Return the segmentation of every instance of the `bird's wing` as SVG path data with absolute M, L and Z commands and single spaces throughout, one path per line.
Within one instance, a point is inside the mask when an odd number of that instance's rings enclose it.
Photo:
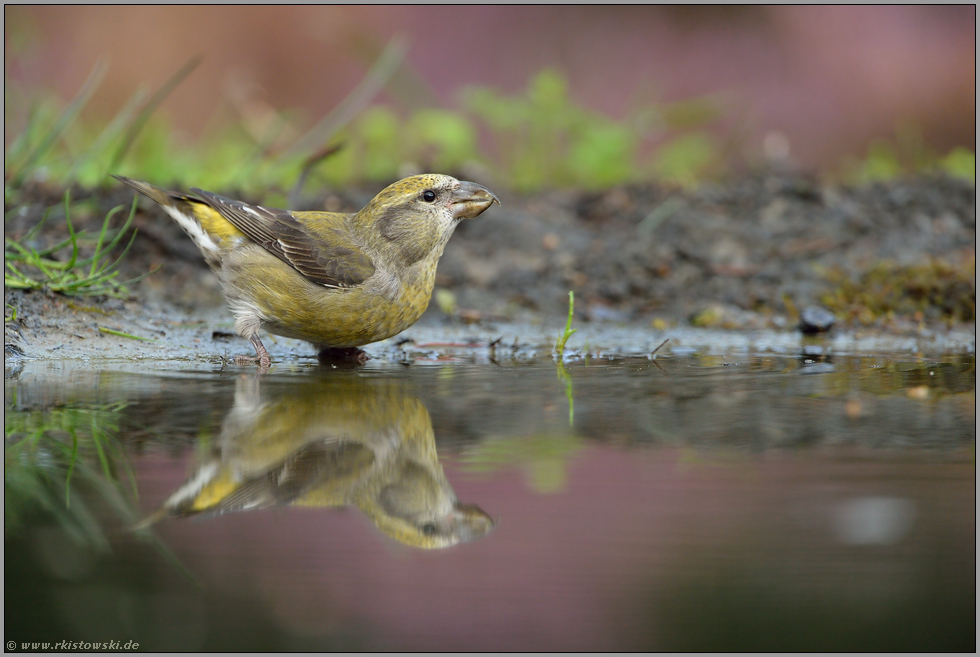
M 316 284 L 334 288 L 348 288 L 361 284 L 374 274 L 375 268 L 371 259 L 357 248 L 346 235 L 340 222 L 333 228 L 322 226 L 315 234 L 288 211 L 263 207 L 229 199 L 200 189 L 190 190 L 248 237 Z
M 139 526 L 149 526 L 165 517 L 176 518 L 195 516 L 205 518 L 235 512 L 276 507 L 292 504 L 310 492 L 326 487 L 335 482 L 341 486 L 350 486 L 374 461 L 374 454 L 366 445 L 355 443 L 326 443 L 319 441 L 304 446 L 271 469 L 246 479 L 215 501 L 199 508 L 201 493 L 191 496 L 183 494 L 184 486 L 171 496 L 172 503 L 168 500 L 159 511 L 140 523 Z M 342 493 L 334 496 L 341 500 L 345 497 Z M 213 495 L 215 491 L 206 491 Z

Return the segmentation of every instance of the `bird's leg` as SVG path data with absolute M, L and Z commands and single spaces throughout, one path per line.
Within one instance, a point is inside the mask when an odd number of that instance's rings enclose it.
M 258 361 L 259 367 L 263 369 L 269 368 L 271 364 L 271 357 L 256 333 L 249 338 L 256 351 L 256 357 L 242 356 L 237 356 L 235 361 L 239 364 L 246 364 Z
M 268 352 L 260 340 L 257 334 L 253 334 L 250 339 L 256 351 L 260 367 L 267 368 L 271 365 L 271 358 L 268 353 Z

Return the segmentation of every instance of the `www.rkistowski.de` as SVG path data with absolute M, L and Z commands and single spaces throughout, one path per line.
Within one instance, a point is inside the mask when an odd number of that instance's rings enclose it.
M 103 642 L 69 641 L 51 642 L 22 642 L 6 641 L 6 647 L 9 652 L 19 648 L 22 650 L 70 650 L 74 649 L 87 650 L 135 650 L 139 648 L 139 643 L 131 640 L 124 643 L 120 641 L 112 641 Z

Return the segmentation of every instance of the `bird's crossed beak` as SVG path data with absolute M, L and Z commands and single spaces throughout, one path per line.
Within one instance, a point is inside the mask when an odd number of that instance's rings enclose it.
M 457 502 L 454 506 L 451 516 L 460 542 L 468 542 L 485 536 L 496 526 L 496 522 L 478 506 L 471 504 L 462 504 Z
M 454 217 L 457 219 L 474 218 L 486 210 L 495 202 L 499 205 L 500 203 L 496 196 L 489 190 L 481 185 L 466 181 L 460 181 L 459 187 L 453 192 L 451 201 Z

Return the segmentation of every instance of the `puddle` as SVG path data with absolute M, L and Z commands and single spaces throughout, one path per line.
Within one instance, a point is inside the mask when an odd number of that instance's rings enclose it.
M 804 355 L 672 355 L 613 359 L 572 354 L 562 368 L 528 349 L 434 345 L 417 340 L 404 357 L 384 356 L 359 369 L 323 367 L 306 358 L 278 364 L 268 373 L 204 362 L 147 361 L 95 365 L 81 361 L 24 361 L 5 383 L 5 640 L 17 642 L 136 642 L 141 650 L 373 650 L 377 651 L 592 650 L 973 650 L 975 646 L 975 357 L 839 356 L 811 350 Z

